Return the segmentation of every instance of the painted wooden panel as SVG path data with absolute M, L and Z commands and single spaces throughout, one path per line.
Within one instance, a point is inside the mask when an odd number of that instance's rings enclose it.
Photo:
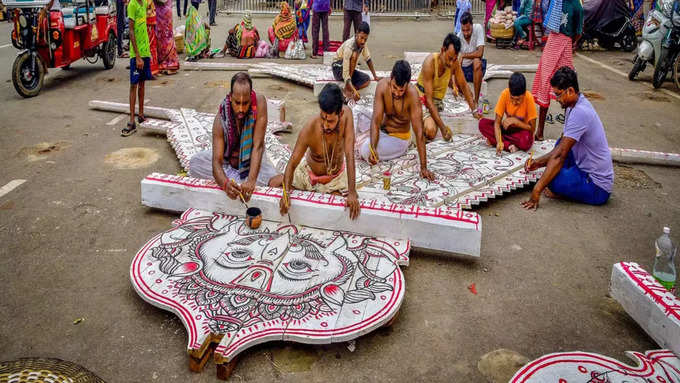
M 408 264 L 409 242 L 338 231 L 316 229 L 264 220 L 259 230 L 249 229 L 239 217 L 188 208 L 173 224 L 173 228 L 155 236 L 141 248 L 133 260 L 130 272 L 133 287 L 145 301 L 177 314 L 186 328 L 188 337 L 187 347 L 190 355 L 201 354 L 205 343 L 222 338 L 215 352 L 217 363 L 228 362 L 245 349 L 259 343 L 275 340 L 284 340 L 308 343 L 326 343 L 353 339 L 385 324 L 396 314 L 404 297 L 405 281 L 399 266 Z M 368 315 L 355 315 L 342 321 L 336 326 L 337 319 L 346 305 L 354 310 L 360 304 Z
M 510 383 L 538 383 L 553 382 L 557 383 L 586 382 L 628 383 L 636 382 L 643 383 L 651 382 L 662 383 L 680 382 L 680 359 L 669 350 L 654 350 L 643 353 L 637 352 L 626 352 L 626 355 L 636 364 L 632 365 L 622 363 L 615 359 L 597 354 L 577 351 L 548 354 L 529 363 L 519 370 L 510 381 Z

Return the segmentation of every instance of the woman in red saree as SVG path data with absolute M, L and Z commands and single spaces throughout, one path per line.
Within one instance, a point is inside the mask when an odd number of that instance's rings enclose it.
M 172 7 L 170 0 L 155 0 L 156 6 L 156 22 L 155 31 L 157 42 L 157 58 L 160 71 L 166 74 L 175 74 L 179 68 L 179 61 L 174 39 Z
M 151 56 L 150 61 L 151 72 L 154 77 L 159 73 L 158 59 L 156 37 L 156 11 L 154 3 L 151 0 L 148 4 L 147 13 L 147 31 L 149 39 L 149 43 Z

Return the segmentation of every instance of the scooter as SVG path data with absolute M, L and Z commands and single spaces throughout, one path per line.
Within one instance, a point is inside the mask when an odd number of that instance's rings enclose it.
M 661 44 L 661 48 L 658 61 L 657 61 L 653 77 L 653 84 L 654 88 L 659 88 L 665 80 L 669 71 L 671 71 L 674 63 L 680 52 L 680 0 L 674 0 L 670 18 L 672 26 L 671 30 L 666 35 Z
M 675 2 L 666 1 L 663 7 L 663 11 L 655 10 L 650 11 L 645 22 L 642 33 L 642 41 L 638 47 L 637 53 L 633 61 L 634 63 L 628 75 L 629 80 L 633 81 L 639 73 L 645 70 L 647 63 L 651 63 L 655 68 L 658 63 L 661 53 L 661 46 L 662 42 L 672 28 L 671 15 L 673 4 Z

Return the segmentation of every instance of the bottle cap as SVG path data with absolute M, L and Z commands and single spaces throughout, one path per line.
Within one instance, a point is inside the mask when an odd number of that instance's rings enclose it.
M 387 177 L 391 176 L 391 172 L 390 171 L 386 171 L 382 174 Z
M 665 227 L 664 226 L 663 231 L 665 234 L 669 234 L 670 233 L 670 229 L 669 227 Z

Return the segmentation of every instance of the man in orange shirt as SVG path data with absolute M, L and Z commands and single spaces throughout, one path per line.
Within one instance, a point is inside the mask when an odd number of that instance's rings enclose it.
M 508 87 L 501 94 L 495 109 L 496 116 L 495 121 L 490 119 L 482 119 L 479 123 L 479 129 L 482 135 L 487 139 L 487 143 L 491 146 L 496 146 L 498 156 L 504 149 L 513 152 L 520 150 L 527 151 L 533 144 L 537 115 L 536 106 L 532 94 L 526 90 L 526 79 L 521 73 L 515 72 L 510 78 Z

